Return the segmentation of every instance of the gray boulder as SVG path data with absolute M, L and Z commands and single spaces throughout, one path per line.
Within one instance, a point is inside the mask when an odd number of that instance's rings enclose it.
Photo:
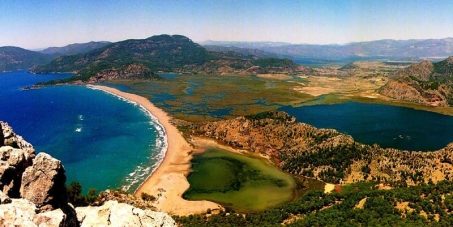
M 99 226 L 122 227 L 143 227 L 147 226 L 152 227 L 156 226 L 163 227 L 173 227 L 177 226 L 175 222 L 168 214 L 149 210 L 143 210 L 124 203 L 119 203 L 116 201 L 109 201 L 99 207 L 76 207 L 77 217 L 81 227 L 95 227 Z
M 33 227 L 71 227 L 78 226 L 77 220 L 75 218 L 75 211 L 73 214 L 69 214 L 65 213 L 62 209 L 58 209 L 42 213 L 37 213 L 37 209 L 38 210 L 34 204 L 28 200 L 24 199 L 13 199 L 9 204 L 0 204 L 0 226 L 10 226 Z
M 22 175 L 26 168 L 32 164 L 32 160 L 35 155 L 33 146 L 27 142 L 20 136 L 16 135 L 10 126 L 6 123 L 0 121 L 0 191 L 12 198 L 19 198 L 20 194 L 19 192 Z
M 66 179 L 64 168 L 60 161 L 45 153 L 39 153 L 33 161 L 33 165 L 27 168 L 23 174 L 22 179 L 22 183 L 20 189 L 20 194 L 22 198 L 27 199 L 34 203 L 40 211 L 48 211 L 66 206 L 68 202 L 67 198 L 65 185 Z

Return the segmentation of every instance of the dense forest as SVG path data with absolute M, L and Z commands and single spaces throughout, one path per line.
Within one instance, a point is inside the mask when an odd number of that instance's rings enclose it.
M 191 215 L 186 217 L 174 216 L 175 220 L 183 227 L 194 226 L 280 226 L 284 224 L 291 227 L 296 226 L 428 226 L 450 226 L 453 221 L 453 197 L 451 193 L 453 189 L 453 181 L 442 181 L 436 184 L 428 183 L 417 186 L 397 188 L 392 190 L 379 190 L 377 182 L 360 182 L 341 187 L 341 192 L 334 192 L 327 194 L 320 191 L 310 191 L 295 201 L 263 212 L 244 214 L 239 214 L 232 210 L 226 210 L 214 215 L 210 210 L 206 214 Z

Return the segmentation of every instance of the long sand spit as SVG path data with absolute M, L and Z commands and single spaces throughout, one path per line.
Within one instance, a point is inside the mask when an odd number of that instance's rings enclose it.
M 167 113 L 153 105 L 149 100 L 141 96 L 120 91 L 114 88 L 96 85 L 89 86 L 106 91 L 136 103 L 142 106 L 158 119 L 159 123 L 164 127 L 167 136 L 168 146 L 166 154 L 161 164 L 141 185 L 134 193 L 137 197 L 144 193 L 156 196 L 157 200 L 153 205 L 159 210 L 170 214 L 179 215 L 186 215 L 204 212 L 208 209 L 216 209 L 221 207 L 217 204 L 209 201 L 190 201 L 182 199 L 182 194 L 190 187 L 186 177 L 190 171 L 192 155 L 192 148 L 173 124 L 171 124 L 171 118 Z

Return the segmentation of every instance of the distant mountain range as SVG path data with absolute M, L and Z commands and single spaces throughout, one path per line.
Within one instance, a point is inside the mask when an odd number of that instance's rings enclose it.
M 91 41 L 93 42 L 83 43 L 78 43 L 72 44 L 62 47 L 50 47 L 38 52 L 45 54 L 58 56 L 71 55 L 79 54 L 83 53 L 87 53 L 95 49 L 97 49 L 105 46 L 111 43 L 112 42 L 103 41 L 99 42 L 95 42 Z
M 251 49 L 258 49 L 272 47 L 277 47 L 289 45 L 293 45 L 291 43 L 281 42 L 255 42 L 235 41 L 218 41 L 209 40 L 205 41 L 199 42 L 200 45 L 205 46 L 218 46 L 231 47 L 235 47 Z
M 190 73 L 205 73 L 248 74 L 278 72 L 298 72 L 311 69 L 295 64 L 292 60 L 273 58 L 262 58 L 252 55 L 245 55 L 235 52 L 219 52 L 209 51 L 194 42 L 185 36 L 177 35 L 160 35 L 150 37 L 146 39 L 133 39 L 109 44 L 103 47 L 96 49 L 84 54 L 65 56 L 61 56 L 46 65 L 36 66 L 30 70 L 35 73 L 64 72 L 76 72 L 75 77 L 62 81 L 55 81 L 52 83 L 60 83 L 74 81 L 91 81 L 92 77 L 101 73 L 124 67 L 133 64 L 137 64 L 155 72 L 163 71 L 167 72 Z M 136 68 L 145 69 L 142 67 L 133 67 Z
M 383 40 L 351 43 L 343 45 L 329 45 L 295 44 L 280 42 L 229 42 L 209 41 L 201 42 L 202 46 L 192 42 L 189 38 L 182 36 L 161 35 L 142 40 L 127 40 L 115 43 L 103 42 L 93 42 L 69 45 L 62 47 L 51 47 L 38 52 L 15 47 L 0 47 L 0 71 L 11 71 L 21 69 L 27 69 L 35 65 L 48 65 L 34 68 L 34 72 L 53 72 L 70 71 L 82 73 L 92 70 L 105 69 L 121 65 L 135 63 L 141 64 L 155 71 L 195 72 L 216 73 L 231 73 L 244 72 L 252 66 L 257 66 L 255 61 L 259 58 L 269 58 L 312 59 L 325 60 L 346 59 L 350 61 L 364 59 L 413 59 L 417 60 L 445 58 L 453 54 L 453 38 L 416 40 Z M 277 60 L 273 60 L 274 67 L 253 68 L 253 72 L 291 72 L 298 71 L 297 66 L 281 59 L 281 66 L 275 67 Z M 85 69 L 98 57 L 100 58 L 95 65 Z
M 444 39 L 402 40 L 381 40 L 366 42 L 357 42 L 341 45 L 332 44 L 326 45 L 304 44 L 274 43 L 276 42 L 222 42 L 210 41 L 202 42 L 203 45 L 213 45 L 229 47 L 233 47 L 257 49 L 263 51 L 276 54 L 282 56 L 290 56 L 294 58 L 305 58 L 332 59 L 358 57 L 369 58 L 375 57 L 386 58 L 418 58 L 441 57 L 445 57 L 453 55 L 453 38 L 446 38 Z
M 23 69 L 28 69 L 33 66 L 38 65 L 42 65 L 47 64 L 57 57 L 57 56 L 70 55 L 85 53 L 104 46 L 109 44 L 109 42 L 91 42 L 87 43 L 73 44 L 62 47 L 50 47 L 45 49 L 41 51 L 32 51 L 28 50 L 18 47 L 14 47 L 10 46 L 0 47 L 0 72 L 9 71 L 13 71 Z
M 12 71 L 22 69 L 27 69 L 34 65 L 46 64 L 52 60 L 52 56 L 24 49 L 17 47 L 7 46 L 5 47 L 0 47 L 0 72 L 8 71 Z
M 453 106 L 453 56 L 442 61 L 434 63 L 429 61 L 425 61 L 418 63 L 412 65 L 399 71 L 392 75 L 390 81 L 385 85 L 379 89 L 379 93 L 386 96 L 400 100 L 420 103 L 433 106 Z
M 283 57 L 277 54 L 263 51 L 258 49 L 254 49 L 239 47 L 230 46 L 228 47 L 224 46 L 212 45 L 204 45 L 203 47 L 207 49 L 208 51 L 221 52 L 235 52 L 247 56 L 251 55 L 252 56 L 256 56 L 262 58 L 276 58 Z

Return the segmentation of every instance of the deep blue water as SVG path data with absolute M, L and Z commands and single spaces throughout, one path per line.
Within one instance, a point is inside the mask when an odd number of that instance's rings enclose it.
M 306 106 L 295 108 L 287 106 L 279 109 L 296 117 L 298 121 L 307 123 L 319 128 L 333 128 L 339 131 L 353 136 L 356 141 L 368 144 L 378 144 L 382 147 L 389 148 L 389 147 L 407 150 L 418 150 L 422 151 L 435 150 L 445 147 L 448 143 L 453 142 L 453 117 L 425 111 L 416 110 L 409 108 L 384 105 L 374 104 L 368 104 L 353 102 L 348 102 L 342 104 Z
M 36 151 L 49 153 L 57 159 L 61 160 L 66 170 L 67 182 L 76 181 L 81 183 L 85 192 L 90 188 L 101 190 L 112 188 L 117 189 L 121 187 L 133 191 L 151 172 L 164 155 L 160 152 L 165 151 L 166 140 L 161 126 L 143 109 L 139 106 L 102 91 L 91 89 L 85 86 L 54 86 L 33 90 L 21 91 L 20 88 L 32 85 L 38 82 L 71 76 L 68 74 L 30 74 L 24 71 L 0 73 L 0 120 L 8 122 L 13 128 L 15 132 L 34 145 Z

